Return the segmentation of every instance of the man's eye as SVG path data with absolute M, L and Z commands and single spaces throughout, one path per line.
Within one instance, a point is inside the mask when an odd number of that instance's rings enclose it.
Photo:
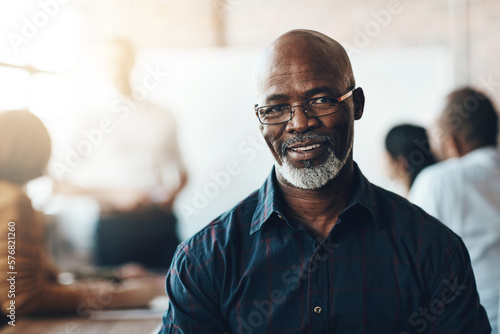
M 275 106 L 271 108 L 270 109 L 271 112 L 279 113 L 286 112 L 287 108 L 285 105 L 277 105 L 279 106 Z
M 274 115 L 283 113 L 287 111 L 287 106 L 285 105 L 275 105 L 277 106 L 272 106 L 264 109 L 263 112 L 263 114 L 270 115 Z
M 322 98 L 315 99 L 312 103 L 312 105 L 334 105 L 337 103 L 337 99 L 332 97 L 320 97 Z

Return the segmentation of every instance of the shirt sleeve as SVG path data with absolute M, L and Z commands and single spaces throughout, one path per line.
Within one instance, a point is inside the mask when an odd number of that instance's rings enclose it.
M 439 193 L 440 187 L 439 180 L 426 170 L 423 170 L 418 176 L 414 182 L 410 190 L 408 198 L 410 202 L 414 203 L 426 211 L 430 215 L 442 220 L 443 218 L 439 209 L 440 201 L 440 197 Z
M 470 334 L 482 334 L 491 333 L 491 329 L 485 309 L 480 304 L 479 298 L 476 287 L 476 284 L 468 253 L 466 248 L 461 239 L 455 252 L 451 253 L 447 264 L 440 275 L 436 277 L 430 290 L 431 292 L 429 304 L 422 307 L 410 317 L 410 324 L 416 327 L 417 331 L 434 334 L 443 333 Z
M 223 318 L 220 311 L 216 287 L 211 286 L 212 281 L 209 276 L 209 272 L 210 260 L 203 264 L 188 256 L 187 245 L 181 244 L 178 249 L 166 277 L 166 289 L 169 300 L 169 306 L 163 317 L 163 326 L 158 334 L 189 334 L 193 333 L 216 334 L 226 334 Z
M 420 173 L 414 183 L 409 194 L 409 201 L 424 209 L 427 213 L 436 218 L 458 235 L 462 237 L 464 232 L 463 211 L 464 207 L 463 198 L 464 194 L 467 190 L 464 188 L 462 175 L 455 170 L 449 169 L 438 169 L 433 166 Z

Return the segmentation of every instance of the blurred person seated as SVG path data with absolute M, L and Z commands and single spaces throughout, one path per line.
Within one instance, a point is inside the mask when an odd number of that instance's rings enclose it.
M 0 228 L 1 232 L 0 249 L 1 260 L 0 269 L 4 277 L 0 282 L 0 302 L 3 312 L 8 312 L 14 300 L 15 315 L 73 313 L 89 308 L 93 301 L 101 308 L 144 307 L 156 296 L 163 295 L 163 281 L 161 277 L 145 275 L 139 268 L 126 267 L 119 271 L 116 278 L 123 281 L 119 284 L 101 280 L 87 280 L 65 285 L 59 282 L 60 274 L 46 252 L 45 223 L 43 215 L 33 209 L 30 199 L 25 194 L 26 183 L 44 174 L 51 152 L 51 141 L 47 130 L 40 120 L 27 110 L 0 112 Z M 125 276 L 141 276 L 141 278 L 125 279 Z M 15 298 L 10 292 L 14 281 Z M 5 279 L 15 277 L 10 281 Z
M 64 182 L 56 185 L 56 191 L 67 194 L 91 196 L 99 203 L 100 217 L 97 223 L 95 253 L 96 264 L 100 266 L 118 265 L 133 261 L 153 270 L 166 272 L 179 241 L 176 231 L 177 219 L 173 212 L 174 201 L 187 182 L 187 173 L 179 151 L 175 119 L 169 111 L 162 107 L 146 100 L 141 100 L 134 96 L 130 78 L 135 62 L 135 51 L 131 42 L 125 39 L 115 39 L 110 43 L 108 71 L 113 88 L 109 96 L 117 96 L 116 105 L 105 105 L 105 109 L 110 109 L 115 115 L 113 132 L 107 135 L 79 167 L 74 170 Z
M 416 125 L 408 124 L 402 124 L 393 127 L 388 133 L 385 139 L 385 148 L 387 153 L 386 158 L 388 174 L 390 178 L 396 180 L 404 186 L 404 190 L 408 193 L 417 175 L 425 168 L 435 163 L 436 161 L 430 147 L 429 140 L 425 128 Z
M 481 303 L 487 311 L 494 333 L 498 331 L 498 318 L 500 274 L 500 154 L 498 150 L 498 115 L 490 99 L 482 93 L 471 88 L 463 88 L 454 91 L 448 95 L 445 106 L 437 122 L 438 140 L 431 141 L 431 145 L 437 156 L 447 160 L 425 169 L 417 178 L 410 192 L 409 199 L 440 220 L 461 237 L 469 250 Z

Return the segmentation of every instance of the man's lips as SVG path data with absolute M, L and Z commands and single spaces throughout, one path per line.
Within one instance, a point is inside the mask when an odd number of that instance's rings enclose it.
M 316 143 L 312 144 L 296 145 L 289 147 L 287 148 L 294 151 L 302 152 L 307 151 L 308 151 L 319 147 L 324 143 Z
M 302 151 L 300 152 L 306 151 L 317 148 L 324 144 L 324 142 L 310 141 L 306 141 L 308 142 L 299 142 L 294 144 L 287 147 L 287 149 L 297 151 Z
M 309 160 L 315 157 L 323 152 L 326 148 L 325 142 L 303 142 L 299 143 L 296 143 L 286 148 L 286 150 L 290 157 L 290 158 L 300 160 Z

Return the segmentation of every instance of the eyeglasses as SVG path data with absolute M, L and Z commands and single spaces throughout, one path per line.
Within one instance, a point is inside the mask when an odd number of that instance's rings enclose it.
M 320 97 L 303 101 L 300 105 L 281 104 L 258 107 L 258 103 L 254 106 L 260 123 L 267 125 L 287 122 L 291 120 L 293 116 L 294 108 L 295 108 L 300 106 L 308 117 L 320 117 L 336 113 L 339 109 L 338 104 L 351 96 L 355 88 L 354 88 L 340 97 L 332 95 Z

